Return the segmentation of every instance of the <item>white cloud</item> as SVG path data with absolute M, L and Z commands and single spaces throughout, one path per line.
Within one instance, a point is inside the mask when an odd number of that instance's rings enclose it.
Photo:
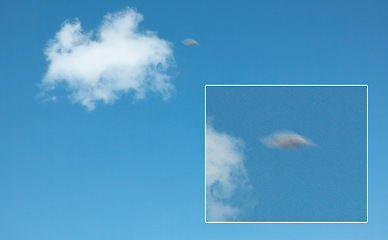
M 239 207 L 228 204 L 228 202 L 235 192 L 237 187 L 244 185 L 247 181 L 247 175 L 244 166 L 243 143 L 244 142 L 224 133 L 217 132 L 211 125 L 207 124 L 206 131 L 206 213 L 207 221 L 235 221 L 240 211 Z
M 143 99 L 148 91 L 160 92 L 164 99 L 168 98 L 173 88 L 169 77 L 165 72 L 173 61 L 172 43 L 161 39 L 152 31 L 140 32 L 137 25 L 143 20 L 143 16 L 129 7 L 119 12 L 112 14 L 107 14 L 104 18 L 101 25 L 95 34 L 91 32 L 87 33 L 83 32 L 80 21 L 76 19 L 73 23 L 65 22 L 61 29 L 49 43 L 44 52 L 49 63 L 47 71 L 42 82 L 43 92 L 47 94 L 62 82 L 66 83 L 72 101 L 80 103 L 90 110 L 94 109 L 97 102 L 111 103 L 118 99 L 122 93 L 133 92 L 135 99 Z
M 206 217 L 208 222 L 219 222 L 232 221 L 237 217 L 239 213 L 239 209 L 237 207 L 233 207 L 229 205 L 215 199 L 211 196 L 207 196 L 207 200 L 206 204 L 207 210 L 207 215 Z
M 281 132 L 277 132 L 270 135 L 261 139 L 262 143 L 266 145 L 268 147 L 273 147 L 281 149 L 296 149 L 301 148 L 307 146 L 315 146 L 316 144 L 312 141 L 309 139 L 305 137 L 303 137 L 293 132 L 287 131 L 283 131 Z

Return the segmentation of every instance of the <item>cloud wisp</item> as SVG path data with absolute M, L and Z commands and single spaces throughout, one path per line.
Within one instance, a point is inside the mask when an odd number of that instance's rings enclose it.
M 298 149 L 309 146 L 316 146 L 316 144 L 311 140 L 305 137 L 303 137 L 293 132 L 289 131 L 284 131 L 280 132 L 277 132 L 270 135 L 266 137 L 260 139 L 262 143 L 266 145 L 267 147 L 283 149 L 284 150 L 293 150 Z
M 238 206 L 233 206 L 229 202 L 238 187 L 246 185 L 248 180 L 246 171 L 244 165 L 244 160 L 243 149 L 244 145 L 243 141 L 226 134 L 216 131 L 211 125 L 207 124 L 206 131 L 206 221 L 216 222 L 235 221 L 241 211 Z
M 77 19 L 73 22 L 66 21 L 48 45 L 44 52 L 48 62 L 47 71 L 42 81 L 43 94 L 50 97 L 49 93 L 61 83 L 65 83 L 70 94 L 71 101 L 79 103 L 91 110 L 95 108 L 97 102 L 112 103 L 122 95 L 129 92 L 133 93 L 135 100 L 144 98 L 149 91 L 160 93 L 164 99 L 168 99 L 171 92 L 174 88 L 170 81 L 170 77 L 166 72 L 173 62 L 173 52 L 171 43 L 158 37 L 153 31 L 139 31 L 138 24 L 144 19 L 141 14 L 130 8 L 126 8 L 119 12 L 106 15 L 96 33 L 91 32 L 85 33 L 81 27 L 81 22 Z
M 192 39 L 185 39 L 181 42 L 185 45 L 188 46 L 196 46 L 200 45 L 198 42 Z

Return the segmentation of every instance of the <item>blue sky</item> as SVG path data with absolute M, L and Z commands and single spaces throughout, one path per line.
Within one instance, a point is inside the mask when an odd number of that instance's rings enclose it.
M 388 33 L 386 27 L 388 7 L 386 1 L 262 1 L 258 2 L 246 1 L 184 1 L 6 1 L 0 3 L 0 27 L 2 34 L 0 41 L 0 163 L 0 238 L 7 239 L 176 239 L 248 238 L 280 239 L 387 239 L 387 210 L 386 146 L 388 129 L 386 125 Z M 204 224 L 204 84 L 369 84 L 369 224 Z M 92 111 L 80 102 L 91 95 L 86 94 L 77 99 L 70 97 L 81 88 L 65 88 L 69 82 L 88 90 L 91 85 L 77 85 L 79 79 L 86 80 L 85 76 L 69 77 L 48 93 L 56 97 L 56 101 L 43 101 L 40 87 L 51 63 L 47 61 L 44 51 L 67 19 L 72 24 L 77 17 L 85 33 L 92 31 L 97 32 L 105 15 L 123 10 L 126 6 L 134 8 L 145 17 L 138 25 L 141 32 L 149 30 L 156 32 L 157 38 L 168 42 L 171 55 L 165 53 L 160 56 L 173 56 L 166 71 L 159 70 L 170 77 L 167 82 L 174 87 L 166 93 L 169 97 L 166 101 L 162 92 L 150 86 L 141 89 L 147 93 L 138 100 L 132 87 L 127 94 L 122 88 L 114 101 L 108 91 L 93 96 L 105 97 L 108 104 L 98 101 Z M 195 47 L 184 46 L 181 41 L 186 38 L 193 38 L 202 45 Z M 313 135 L 297 132 L 318 142 Z M 152 77 L 149 83 L 155 83 Z
M 367 87 L 288 87 L 284 86 L 278 87 L 252 86 L 248 87 L 232 86 L 206 86 L 206 114 L 209 123 L 216 131 L 224 133 L 242 141 L 241 157 L 248 180 L 243 184 L 250 185 L 250 189 L 242 190 L 248 197 L 239 198 L 239 189 L 244 188 L 241 183 L 229 182 L 235 185 L 236 192 L 223 200 L 240 210 L 239 214 L 222 219 L 219 216 L 218 221 L 285 222 L 293 221 L 302 222 L 365 222 L 367 218 Z M 295 150 L 269 148 L 259 141 L 274 133 L 286 130 L 291 131 L 311 139 L 313 146 Z M 224 161 L 215 157 L 209 161 Z

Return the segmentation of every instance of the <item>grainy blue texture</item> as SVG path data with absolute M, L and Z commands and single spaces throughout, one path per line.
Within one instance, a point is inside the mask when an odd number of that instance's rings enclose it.
M 235 206 L 244 209 L 236 221 L 275 222 L 365 222 L 367 218 L 367 87 L 265 87 L 261 86 L 241 87 L 237 86 L 227 87 L 217 87 L 207 86 L 207 117 L 211 118 L 212 126 L 245 142 L 245 165 L 252 188 L 250 198 L 235 200 Z M 293 131 L 312 140 L 317 145 L 294 150 L 287 150 L 275 148 L 269 148 L 259 141 L 262 138 L 282 130 Z

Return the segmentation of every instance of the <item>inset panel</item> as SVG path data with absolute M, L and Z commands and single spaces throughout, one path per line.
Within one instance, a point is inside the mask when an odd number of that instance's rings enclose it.
M 302 222 L 321 223 L 332 222 L 340 223 L 357 222 L 367 222 L 368 210 L 368 178 L 367 97 L 367 85 L 223 85 L 207 85 L 205 89 L 206 101 L 206 153 L 205 168 L 206 208 L 205 212 L 206 222 Z

